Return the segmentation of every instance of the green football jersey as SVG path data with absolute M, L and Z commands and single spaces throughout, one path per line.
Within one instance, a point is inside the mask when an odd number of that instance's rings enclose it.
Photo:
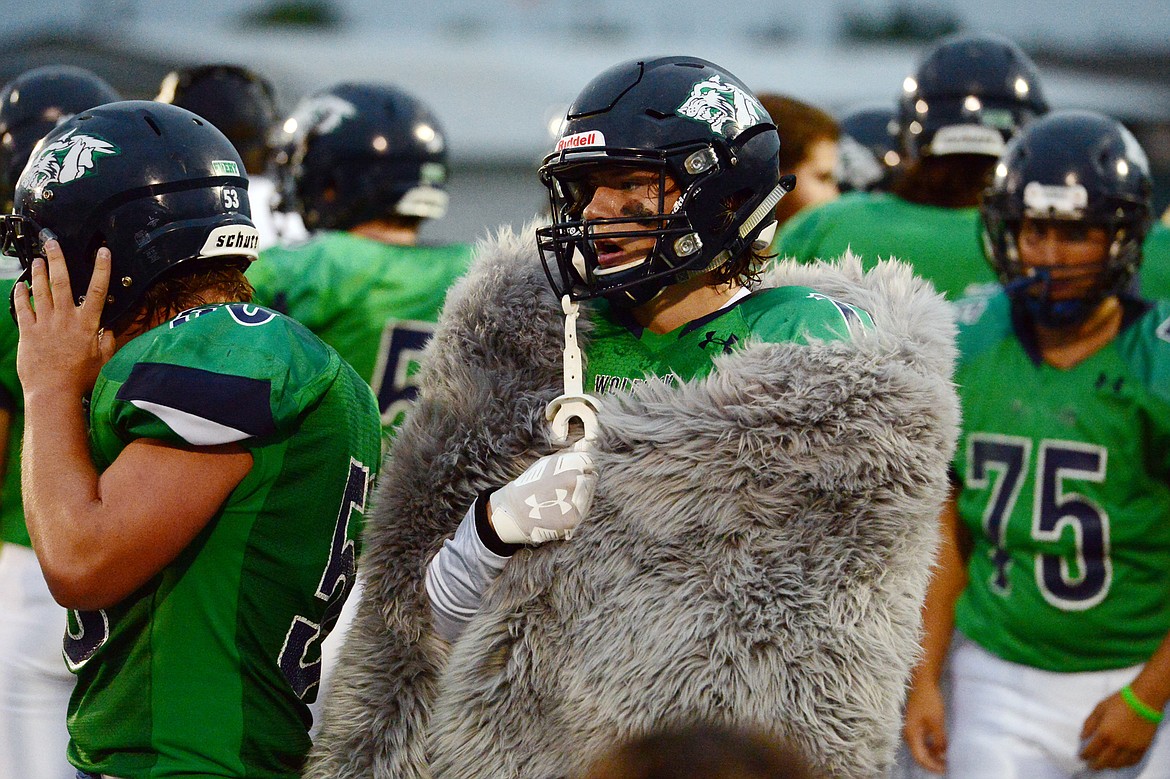
M 1138 277 L 1142 296 L 1148 299 L 1170 299 L 1170 227 L 1157 221 L 1150 230 L 1143 244 L 1143 260 Z
M 20 452 L 23 432 L 24 410 L 23 394 L 16 370 L 16 355 L 18 339 L 18 331 L 16 323 L 6 311 L 0 311 L 0 405 L 9 410 L 11 414 L 7 453 L 2 484 L 0 488 L 0 541 L 26 546 L 32 546 L 24 519 L 21 490 Z M 0 293 L 4 302 L 9 300 L 16 280 L 8 263 L 14 262 L 6 257 L 0 257 Z
M 777 343 L 843 340 L 873 325 L 871 315 L 862 309 L 836 300 L 806 287 L 788 286 L 757 291 L 722 309 L 665 334 L 657 334 L 640 327 L 625 314 L 600 303 L 590 316 L 595 327 L 586 348 L 585 388 L 598 394 L 626 390 L 649 377 L 673 377 L 684 382 L 707 375 L 711 370 L 714 356 L 741 348 L 751 341 Z
M 252 454 L 252 469 L 197 538 L 152 579 L 118 605 L 96 612 L 71 611 L 63 653 L 78 682 L 69 706 L 70 762 L 86 771 L 131 779 L 200 776 L 231 777 L 297 777 L 308 749 L 309 710 L 320 675 L 320 647 L 353 584 L 364 506 L 380 460 L 380 422 L 371 389 L 333 350 L 292 319 L 257 306 L 235 303 L 194 308 L 130 341 L 101 371 L 90 404 L 90 446 L 98 471 L 106 469 L 130 442 L 144 437 L 176 445 L 205 446 L 236 442 Z
M 292 316 L 337 350 L 374 388 L 388 435 L 400 423 L 407 407 L 417 394 L 418 355 L 433 333 L 448 288 L 469 266 L 472 246 L 394 246 L 345 232 L 324 231 L 298 247 L 267 249 L 249 269 L 248 276 L 256 290 L 255 301 Z
M 847 193 L 837 200 L 800 213 L 784 224 L 771 247 L 781 258 L 791 257 L 801 262 L 836 259 L 849 249 L 860 258 L 865 269 L 872 268 L 879 260 L 895 258 L 911 264 L 915 273 L 932 282 L 937 290 L 952 300 L 994 287 L 996 279 L 984 257 L 981 241 L 981 224 L 977 207 L 953 209 L 911 203 L 890 193 Z
M 1146 662 L 1170 629 L 1170 343 L 1170 303 L 1127 301 L 1124 328 L 1112 342 L 1071 369 L 1061 370 L 1039 361 L 1038 351 L 1016 335 L 1032 340 L 1025 325 L 1014 324 L 1008 299 L 1004 295 L 962 302 L 961 359 L 956 375 L 964 418 L 953 467 L 960 484 L 957 509 L 974 542 L 968 565 L 969 581 L 955 608 L 958 630 L 992 653 L 1011 662 L 1059 672 L 1082 672 L 1124 667 Z

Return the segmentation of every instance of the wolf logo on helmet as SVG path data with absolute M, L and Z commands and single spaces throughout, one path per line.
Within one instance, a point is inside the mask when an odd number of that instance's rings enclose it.
M 735 85 L 723 83 L 719 75 L 715 75 L 694 85 L 688 99 L 676 110 L 680 115 L 710 124 L 714 132 L 732 138 L 741 131 L 768 119 L 767 114 L 757 99 Z
M 110 142 L 98 137 L 69 131 L 52 142 L 44 145 L 33 154 L 17 186 L 32 190 L 39 190 L 50 184 L 67 183 L 94 173 L 96 160 L 102 156 L 120 154 L 120 149 Z
M 294 118 L 301 126 L 294 130 L 306 133 L 313 132 L 324 134 L 330 133 L 339 127 L 342 122 L 357 115 L 358 111 L 353 103 L 335 95 L 327 94 L 311 98 L 309 102 L 300 108 Z

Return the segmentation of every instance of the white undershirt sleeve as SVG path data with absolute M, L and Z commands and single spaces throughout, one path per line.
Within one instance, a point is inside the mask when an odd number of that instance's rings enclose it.
M 480 538 L 476 528 L 476 505 L 472 503 L 452 538 L 445 541 L 443 546 L 427 565 L 425 587 L 430 603 L 435 632 L 449 643 L 457 640 L 480 607 L 484 593 L 501 572 L 510 558 L 491 551 Z

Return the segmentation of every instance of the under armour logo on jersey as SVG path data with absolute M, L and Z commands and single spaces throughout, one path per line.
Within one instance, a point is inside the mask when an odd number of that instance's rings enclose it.
M 557 489 L 555 492 L 556 496 L 553 500 L 538 501 L 535 495 L 528 496 L 525 500 L 525 504 L 532 508 L 528 515 L 530 519 L 539 520 L 543 519 L 543 511 L 554 507 L 559 508 L 561 516 L 565 516 L 574 508 L 572 504 L 567 501 L 568 491 L 564 489 Z
M 1095 389 L 1100 390 L 1104 389 L 1111 383 L 1109 377 L 1102 371 L 1095 382 Z M 1125 376 L 1119 376 L 1112 383 L 1112 391 L 1119 394 L 1125 383 Z
M 725 340 L 717 338 L 715 331 L 710 331 L 705 334 L 704 340 L 699 343 L 699 348 L 704 349 L 713 344 L 721 345 L 723 349 L 723 353 L 728 354 L 732 353 L 736 344 L 739 342 L 739 338 L 734 334 L 730 334 Z

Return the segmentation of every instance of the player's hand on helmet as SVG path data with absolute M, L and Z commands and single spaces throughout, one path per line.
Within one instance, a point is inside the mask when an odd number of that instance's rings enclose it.
M 1100 702 L 1087 717 L 1080 734 L 1082 745 L 1080 756 L 1094 770 L 1126 767 L 1140 762 L 1152 742 L 1158 726 L 1138 716 L 1121 697 L 1120 693 L 1114 693 Z
M 515 544 L 539 544 L 554 540 L 570 539 L 578 525 L 589 511 L 597 478 L 593 460 L 586 445 L 579 445 L 539 458 L 518 477 L 489 495 L 489 518 L 493 528 L 502 541 Z
M 944 773 L 946 769 L 947 738 L 945 716 L 945 706 L 941 690 L 936 682 L 917 680 L 907 698 L 903 730 L 903 737 L 914 760 L 924 768 L 935 773 Z
M 63 391 L 79 398 L 91 390 L 102 367 L 114 353 L 114 336 L 100 327 L 100 319 L 107 293 L 111 268 L 110 251 L 103 247 L 97 251 L 92 277 L 82 305 L 75 304 L 67 264 L 58 241 L 46 232 L 43 243 L 45 258 L 35 258 L 31 270 L 31 289 L 19 282 L 13 290 L 13 305 L 19 329 L 17 369 L 26 397 L 36 394 L 41 388 L 57 392 Z

